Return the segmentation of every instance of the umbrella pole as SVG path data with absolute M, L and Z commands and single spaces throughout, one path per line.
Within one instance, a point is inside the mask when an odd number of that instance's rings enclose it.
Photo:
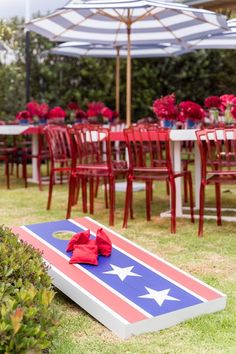
M 30 46 L 30 32 L 27 30 L 25 30 L 25 97 L 26 103 L 30 101 L 30 85 L 31 67 Z M 30 0 L 25 0 L 25 22 L 29 22 L 30 20 Z
M 131 27 L 129 22 L 127 25 L 127 34 L 128 38 L 127 47 L 127 54 L 126 81 L 126 123 L 128 127 L 131 125 L 131 55 L 130 51 L 131 43 L 130 35 L 131 33 Z
M 120 113 L 120 47 L 116 47 L 117 52 L 116 61 L 116 112 L 119 113 Z

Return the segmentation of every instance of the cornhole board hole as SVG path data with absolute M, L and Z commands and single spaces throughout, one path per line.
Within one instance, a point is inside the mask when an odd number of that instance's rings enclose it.
M 103 324 L 122 338 L 127 338 L 132 335 L 163 329 L 199 315 L 210 313 L 224 309 L 227 297 L 223 294 L 132 242 L 88 217 L 80 218 L 15 227 L 12 230 L 19 235 L 21 239 L 43 252 L 43 258 L 50 265 L 49 273 L 53 280 L 53 284 L 85 310 Z M 66 253 L 67 241 L 54 236 L 65 233 L 72 234 L 84 230 L 91 229 L 91 238 L 95 238 L 96 232 L 102 226 L 112 242 L 113 247 L 111 257 L 99 256 L 99 262 L 98 266 L 83 264 L 68 264 L 72 252 Z

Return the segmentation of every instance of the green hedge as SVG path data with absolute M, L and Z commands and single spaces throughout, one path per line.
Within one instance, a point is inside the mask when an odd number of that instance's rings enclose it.
M 1 305 L 0 310 L 0 353 L 23 353 L 27 352 L 36 353 L 40 352 L 49 347 L 55 330 L 58 323 L 58 318 L 52 302 L 55 293 L 52 289 L 50 277 L 47 274 L 47 269 L 43 261 L 40 253 L 31 246 L 18 240 L 18 237 L 12 233 L 10 229 L 4 227 L 0 227 L 0 301 Z

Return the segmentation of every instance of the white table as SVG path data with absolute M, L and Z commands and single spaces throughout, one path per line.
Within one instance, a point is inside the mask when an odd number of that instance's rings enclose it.
M 172 142 L 172 157 L 173 167 L 175 171 L 181 171 L 182 167 L 181 160 L 181 143 L 184 141 L 195 141 L 194 165 L 195 163 L 195 209 L 199 209 L 199 195 L 201 175 L 201 162 L 199 150 L 196 141 L 197 140 L 195 132 L 197 130 L 193 129 L 175 130 L 174 129 L 170 131 L 170 138 Z M 190 218 L 190 214 L 184 214 L 184 209 L 182 203 L 182 194 L 181 177 L 175 179 L 176 183 L 176 217 L 185 217 Z M 161 213 L 161 217 L 170 217 L 170 211 Z
M 170 131 L 170 137 L 172 144 L 172 153 L 173 167 L 175 171 L 180 171 L 182 167 L 181 164 L 181 143 L 184 141 L 192 141 L 196 142 L 196 138 L 195 129 L 191 129 L 177 130 L 174 129 Z M 197 144 L 195 144 L 195 159 L 194 157 L 195 163 L 195 208 L 198 209 L 199 207 L 199 195 L 201 172 L 201 164 L 199 150 Z M 182 204 L 181 181 L 181 177 L 175 179 L 176 183 L 176 217 L 191 217 L 187 214 L 184 214 L 183 211 L 184 209 Z M 125 140 L 123 132 L 111 132 L 111 141 L 123 141 Z M 161 217 L 170 217 L 170 211 L 161 213 Z
M 181 142 L 186 141 L 194 141 L 195 143 L 194 151 L 195 179 L 195 209 L 199 209 L 200 200 L 199 196 L 200 196 L 201 170 L 201 159 L 196 137 L 195 129 L 186 129 L 182 130 L 170 130 L 170 136 L 172 143 L 172 152 L 173 166 L 175 171 L 181 171 Z M 183 207 L 182 202 L 182 198 L 181 177 L 176 178 L 176 216 L 181 217 L 190 218 L 190 214 L 185 213 L 183 212 L 190 209 L 187 207 Z M 235 216 L 222 216 L 222 220 L 236 222 L 236 209 L 232 208 L 222 208 L 221 211 L 226 211 L 235 212 Z M 204 213 L 204 219 L 217 219 L 216 214 L 216 208 L 204 208 L 206 212 L 209 211 L 215 211 L 214 215 L 207 215 L 207 213 Z M 161 213 L 161 217 L 170 217 L 171 214 L 169 210 L 165 212 Z M 196 219 L 199 217 L 198 213 L 194 215 Z
M 0 135 L 18 136 L 19 135 L 29 134 L 32 135 L 32 155 L 37 156 L 39 147 L 38 138 L 39 131 L 38 127 L 31 125 L 0 125 Z M 37 162 L 37 158 L 32 158 L 32 177 L 29 181 L 34 183 L 38 183 L 39 179 L 38 177 Z

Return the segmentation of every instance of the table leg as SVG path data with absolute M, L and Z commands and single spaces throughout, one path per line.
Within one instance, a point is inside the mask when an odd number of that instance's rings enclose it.
M 173 148 L 172 154 L 172 158 L 174 171 L 181 171 L 181 142 L 179 141 L 174 141 L 172 144 L 172 150 Z M 182 192 L 181 183 L 181 177 L 179 177 L 175 179 L 176 187 L 176 216 L 178 217 L 182 217 L 183 212 L 182 211 L 182 195 L 181 190 Z
M 199 150 L 197 142 L 195 142 L 195 179 L 195 208 L 198 209 L 199 209 L 199 205 L 200 201 L 199 197 L 200 195 L 200 191 L 201 173 L 201 159 Z
M 32 137 L 32 155 L 37 157 L 39 149 L 39 145 L 38 134 L 33 134 Z M 32 182 L 37 183 L 38 183 L 39 179 L 38 175 L 37 162 L 37 158 L 32 158 Z

